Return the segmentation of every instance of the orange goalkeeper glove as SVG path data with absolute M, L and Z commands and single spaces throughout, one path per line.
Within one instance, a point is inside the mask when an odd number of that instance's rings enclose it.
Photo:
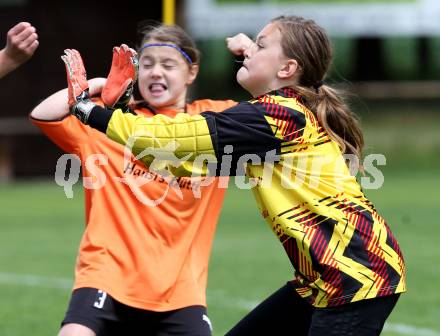
M 101 97 L 106 107 L 113 108 L 120 108 L 124 111 L 127 110 L 128 104 L 133 92 L 133 88 L 137 78 L 138 66 L 137 53 L 126 45 L 124 43 L 119 47 L 113 47 L 113 55 L 111 68 L 105 85 L 101 93 Z
M 86 76 L 86 71 L 81 56 L 77 50 L 73 49 L 66 49 L 61 57 L 65 64 L 67 76 L 68 92 L 68 102 L 70 113 L 74 115 L 82 122 L 86 124 L 91 110 L 96 105 L 91 102 L 89 95 L 89 88 Z

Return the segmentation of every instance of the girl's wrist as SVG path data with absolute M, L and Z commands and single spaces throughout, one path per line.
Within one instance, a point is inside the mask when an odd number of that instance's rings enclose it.
M 3 68 L 5 69 L 5 73 L 7 73 L 19 67 L 22 63 L 23 62 L 19 62 L 13 58 L 10 57 L 6 51 L 6 49 L 2 49 L 1 51 L 0 49 L 0 56 L 1 68 Z
M 97 78 L 93 78 L 89 80 L 88 79 L 89 89 L 89 95 L 92 97 L 101 93 L 107 79 L 99 77 Z

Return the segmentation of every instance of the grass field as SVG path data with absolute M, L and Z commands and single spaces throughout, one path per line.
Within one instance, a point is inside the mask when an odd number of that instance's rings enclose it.
M 378 121 L 377 115 L 365 116 L 364 121 L 369 153 L 384 153 L 387 157 L 387 166 L 384 170 L 385 182 L 380 190 L 366 190 L 367 194 L 387 220 L 400 242 L 408 267 L 408 293 L 404 294 L 389 320 L 384 336 L 440 336 L 440 292 L 437 287 L 440 282 L 440 250 L 439 246 L 440 228 L 437 221 L 440 216 L 440 177 L 438 173 L 440 146 L 440 137 L 438 133 L 439 118 L 438 114 L 422 117 L 400 111 L 399 116 L 388 114 Z M 55 335 L 69 299 L 76 253 L 83 226 L 83 200 L 81 188 L 76 187 L 73 199 L 66 199 L 62 188 L 57 186 L 53 180 L 27 181 L 0 185 L 0 336 L 18 336 L 27 335 L 40 336 Z M 215 329 L 215 336 L 222 335 L 260 301 L 284 284 L 291 276 L 291 267 L 279 243 L 257 212 L 250 192 L 231 188 L 228 192 L 218 229 L 211 259 L 208 295 L 209 313 Z M 394 123 L 398 119 L 398 128 Z M 369 127 L 370 120 L 374 127 Z
M 74 200 L 67 200 L 62 191 L 52 180 L 2 185 L 0 194 L 1 214 L 0 259 L 0 336 L 29 335 L 55 335 L 69 296 L 74 260 L 82 229 L 83 201 L 80 189 L 76 189 Z M 251 193 L 233 188 L 229 190 L 216 237 L 211 263 L 208 294 L 209 311 L 217 335 L 221 335 L 257 303 L 279 287 L 290 277 L 291 270 L 288 261 L 272 233 L 254 208 Z M 385 176 L 385 184 L 381 190 L 368 192 L 370 197 L 388 220 L 400 241 L 408 266 L 408 293 L 404 295 L 390 319 L 390 330 L 399 325 L 435 330 L 440 336 L 438 317 L 440 312 L 440 293 L 437 288 L 440 280 L 440 271 L 437 266 L 440 255 L 438 240 L 440 230 L 437 223 L 440 180 L 436 174 L 427 172 L 415 179 L 405 174 Z M 385 332 L 384 335 L 401 335 L 401 332 Z

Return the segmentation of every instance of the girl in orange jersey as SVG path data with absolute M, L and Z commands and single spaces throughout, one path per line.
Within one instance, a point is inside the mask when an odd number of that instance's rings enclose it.
M 207 187 L 202 180 L 183 178 L 172 180 L 148 170 L 143 164 L 132 156 L 124 155 L 124 147 L 111 141 L 98 131 L 84 125 L 71 115 L 66 101 L 67 88 L 47 98 L 30 113 L 31 120 L 56 144 L 66 152 L 77 156 L 81 161 L 85 187 L 86 225 L 80 245 L 76 266 L 74 287 L 70 303 L 60 331 L 59 336 L 80 335 L 136 335 L 143 329 L 146 335 L 211 335 L 211 326 L 207 316 L 205 296 L 209 255 L 227 181 L 218 179 Z M 207 110 L 221 111 L 236 104 L 230 101 L 197 100 L 187 104 L 187 92 L 197 75 L 199 67 L 199 53 L 192 39 L 178 26 L 157 25 L 144 28 L 139 51 L 139 90 L 144 100 L 130 106 L 130 113 L 149 117 L 159 114 L 173 116 L 180 112 L 195 115 Z M 100 77 L 89 81 L 89 93 L 93 96 L 99 95 L 102 89 L 104 104 L 111 105 L 110 100 L 119 98 L 117 106 L 125 105 L 127 96 L 114 96 L 113 70 L 119 66 L 119 56 L 130 51 L 127 47 L 114 48 L 114 57 L 108 81 Z
M 236 79 L 255 98 L 219 113 L 204 112 L 197 116 L 180 114 L 173 119 L 157 117 L 149 118 L 124 114 L 119 110 L 112 111 L 93 104 L 75 93 L 77 102 L 71 105 L 71 112 L 87 124 L 99 130 L 118 143 L 130 145 L 134 154 L 142 154 L 146 148 L 152 154 L 172 141 L 180 145 L 166 157 L 178 157 L 184 164 L 174 171 L 181 176 L 207 172 L 206 160 L 214 166 L 216 174 L 237 175 L 244 173 L 242 165 L 251 161 L 246 167 L 260 211 L 282 244 L 295 270 L 294 278 L 256 308 L 229 332 L 229 336 L 262 335 L 357 335 L 368 336 L 379 335 L 400 294 L 406 291 L 405 265 L 398 243 L 387 224 L 363 193 L 359 184 L 346 165 L 344 153 L 360 159 L 363 143 L 363 137 L 355 117 L 339 96 L 339 92 L 323 82 L 332 60 L 332 48 L 326 32 L 313 21 L 294 16 L 275 18 L 260 31 L 255 42 L 244 48 L 242 42 L 232 49 L 246 57 Z M 147 166 L 156 161 L 149 155 L 142 159 Z M 231 45 L 244 36 L 240 35 L 228 41 Z M 77 83 L 78 78 L 68 77 L 69 82 Z M 165 157 L 162 149 L 160 160 Z

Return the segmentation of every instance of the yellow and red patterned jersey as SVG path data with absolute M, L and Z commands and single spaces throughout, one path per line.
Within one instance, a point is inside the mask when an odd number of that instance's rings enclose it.
M 148 118 L 125 115 L 120 111 L 110 112 L 98 108 L 91 113 L 90 125 L 106 125 L 101 130 L 114 140 L 124 145 L 133 134 L 137 137 L 131 149 L 136 155 L 147 147 L 159 151 L 172 140 L 180 144 L 172 155 L 186 160 L 179 169 L 174 169 L 175 173 L 182 176 L 191 174 L 195 171 L 206 174 L 208 167 L 199 165 L 195 170 L 194 165 L 198 155 L 215 157 L 216 175 L 236 175 L 243 163 L 249 162 L 245 173 L 255 185 L 253 191 L 260 211 L 281 242 L 295 270 L 295 276 L 292 282 L 300 295 L 316 307 L 335 306 L 356 301 L 405 292 L 405 270 L 404 261 L 397 242 L 385 221 L 365 197 L 358 183 L 348 170 L 338 144 L 329 138 L 313 113 L 306 108 L 292 89 L 281 89 L 240 104 L 221 113 L 204 112 L 194 118 L 180 113 L 174 119 L 163 117 Z M 152 162 L 151 157 L 144 157 L 143 162 L 148 165 Z M 223 170 L 229 162 L 232 170 Z

